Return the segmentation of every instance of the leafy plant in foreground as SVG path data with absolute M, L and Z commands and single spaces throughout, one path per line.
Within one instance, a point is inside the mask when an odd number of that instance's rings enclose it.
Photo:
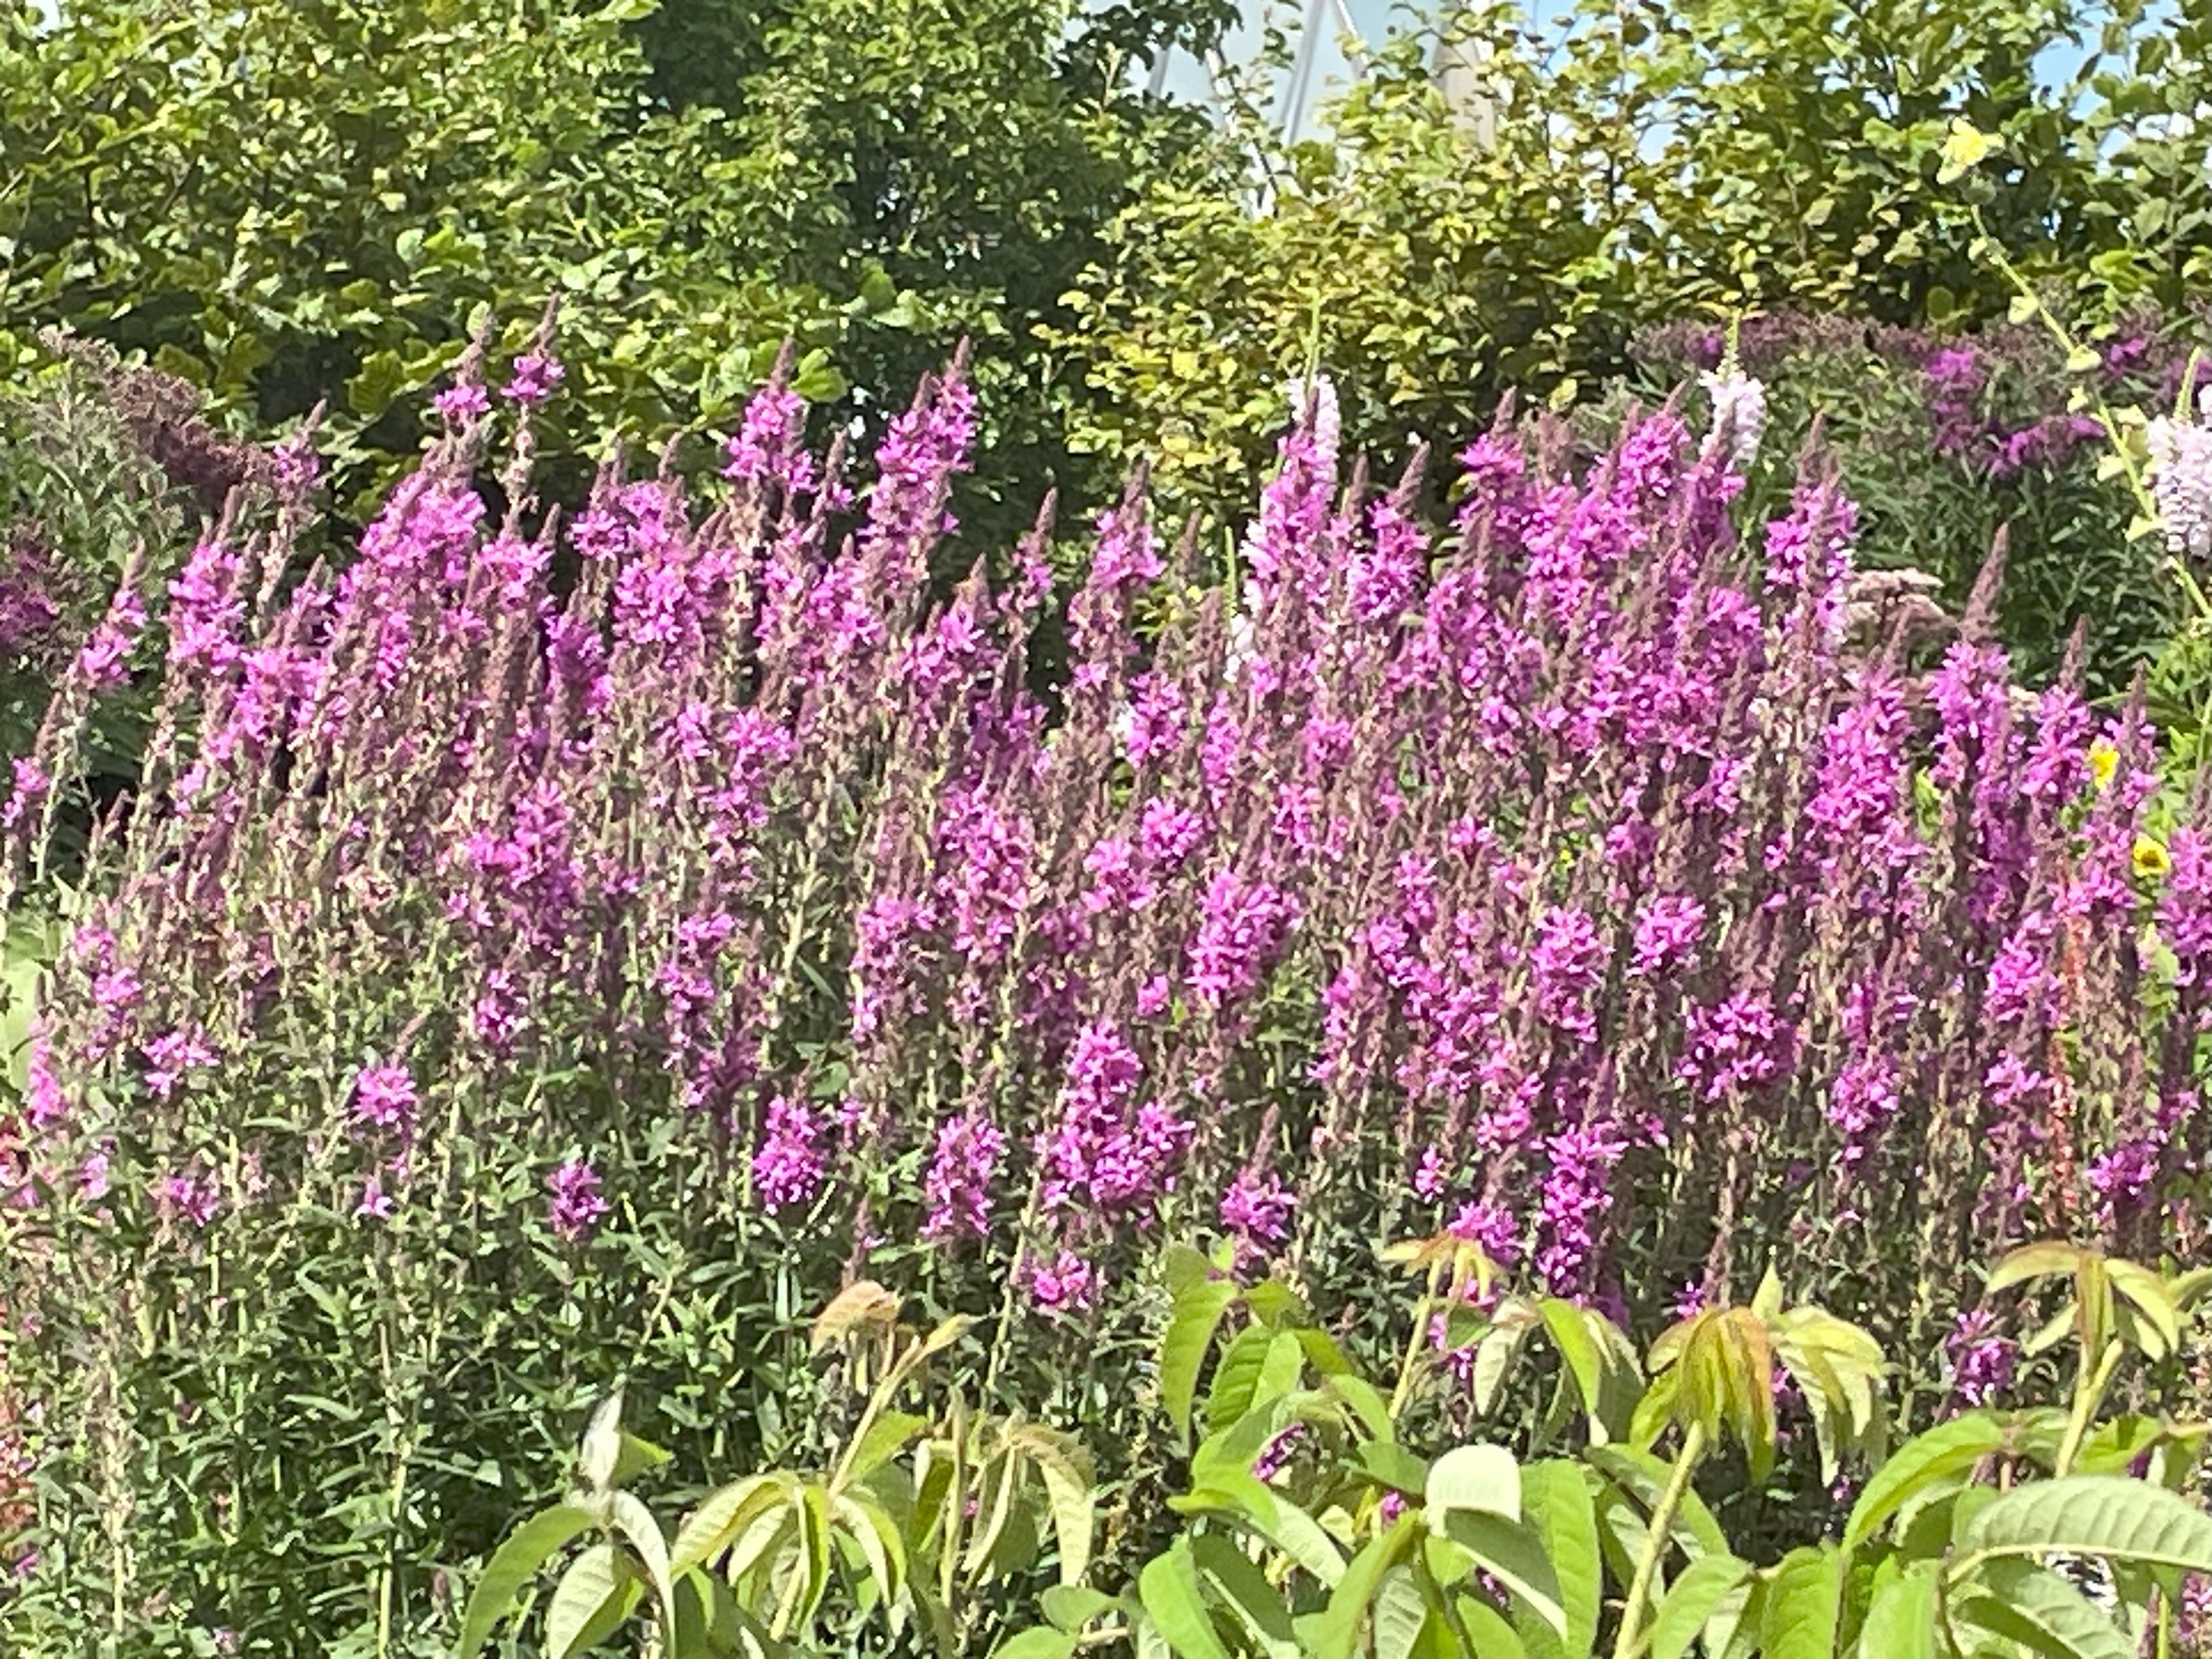
M 581 1445 L 576 1491 L 517 1527 L 489 1562 L 471 1597 L 455 1653 L 471 1659 L 541 1568 L 583 1538 L 595 1538 L 570 1559 L 546 1604 L 540 1629 L 545 1659 L 568 1659 L 644 1613 L 665 1659 L 762 1658 L 809 1649 L 831 1592 L 842 1584 L 854 1620 L 880 1620 L 894 1637 L 913 1626 L 918 1639 L 945 1656 L 968 1651 L 983 1613 L 980 1597 L 1029 1571 L 1050 1537 L 1063 1586 L 1080 1581 L 1092 1552 L 1095 1504 L 1090 1459 L 1068 1437 L 1039 1423 L 975 1412 L 957 1386 L 929 1383 L 927 1362 L 959 1341 L 971 1322 L 954 1317 L 922 1334 L 898 1322 L 896 1298 L 871 1280 L 844 1289 L 813 1322 L 812 1346 L 843 1346 L 856 1385 L 877 1379 L 831 1463 L 820 1473 L 777 1471 L 750 1475 L 708 1493 L 667 1536 L 644 1501 L 622 1487 L 625 1477 L 667 1457 L 621 1429 L 619 1392 L 600 1407 Z
M 1882 1358 L 1863 1332 L 1814 1308 L 1785 1305 L 1771 1274 L 1749 1305 L 1702 1309 L 1660 1337 L 1626 1439 L 1612 1439 L 1595 1411 L 1583 1449 L 1525 1462 L 1497 1444 L 1464 1443 L 1425 1458 L 1401 1434 L 1414 1398 L 1403 1386 L 1387 1405 L 1277 1280 L 1240 1285 L 1200 1257 L 1170 1263 L 1176 1288 L 1159 1362 L 1170 1414 L 1185 1421 L 1182 1386 L 1215 1348 L 1204 1437 L 1190 1458 L 1189 1491 L 1170 1500 L 1186 1526 L 1122 1595 L 1063 1601 L 1050 1628 L 1029 1632 L 1003 1650 L 1024 1659 L 1058 1659 L 1121 1638 L 1186 1659 L 1350 1659 L 1352 1655 L 1611 1659 L 1893 1658 L 2115 1659 L 2168 1638 L 2184 1575 L 2212 1572 L 2212 1516 L 2183 1496 L 2208 1428 L 2117 1418 L 2085 1437 L 2081 1412 L 1971 1410 L 1883 1455 Z M 1846 1458 L 1871 1464 L 1855 1498 L 1833 1514 L 1832 1535 L 1761 1566 L 1735 1553 L 1693 1480 L 1711 1449 L 1732 1439 L 1755 1470 L 1774 1457 L 1778 1373 L 1802 1391 L 1820 1435 L 1825 1474 Z M 1437 1348 L 1477 1356 L 1528 1309 L 1497 1298 L 1471 1245 L 1442 1239 L 1414 1255 L 1449 1267 L 1451 1289 L 1473 1293 L 1455 1322 L 1419 1327 Z M 2133 1304 L 2162 1326 L 2192 1290 L 2119 1263 Z M 1626 1348 L 1617 1334 L 1600 1344 L 1569 1335 L 1562 1371 L 1586 1401 L 1603 1393 L 1571 1357 Z M 2060 1246 L 2039 1246 L 2001 1266 L 1994 1282 L 2011 1282 L 2057 1258 Z M 2085 1562 L 2110 1577 L 2101 1607 L 2076 1582 Z M 1231 1306 L 1247 1321 L 1216 1346 L 1215 1327 Z M 2103 1259 L 2069 1252 L 2094 1279 Z

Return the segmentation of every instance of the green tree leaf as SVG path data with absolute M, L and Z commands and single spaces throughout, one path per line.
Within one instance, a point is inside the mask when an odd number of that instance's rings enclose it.
M 1229 1659 L 1229 1653 L 1214 1629 L 1188 1537 L 1182 1537 L 1167 1551 L 1149 1561 L 1139 1573 L 1139 1589 L 1145 1613 L 1179 1659 Z
M 1732 1555 L 1718 1554 L 1704 1557 L 1690 1564 L 1668 1589 L 1656 1610 L 1649 1630 L 1651 1659 L 1681 1659 L 1728 1595 L 1750 1576 L 1752 1567 Z
M 1198 1378 L 1222 1318 L 1237 1298 L 1237 1287 L 1226 1280 L 1207 1279 L 1190 1284 L 1176 1296 L 1160 1347 L 1158 1362 L 1162 1401 L 1182 1445 L 1187 1446 Z
M 595 1524 L 592 1515 L 579 1507 L 562 1504 L 539 1512 L 513 1532 L 491 1558 L 471 1595 L 455 1650 L 457 1659 L 473 1659 L 501 1619 L 512 1610 L 520 1592 L 554 1555 Z
M 1966 1527 L 1962 1547 L 1972 1557 L 2037 1555 L 2055 1552 L 2095 1555 L 2201 1573 L 2212 1573 L 2212 1516 L 2170 1491 L 2147 1482 L 2112 1476 L 2082 1475 L 2022 1485 L 1999 1495 L 1979 1510 Z

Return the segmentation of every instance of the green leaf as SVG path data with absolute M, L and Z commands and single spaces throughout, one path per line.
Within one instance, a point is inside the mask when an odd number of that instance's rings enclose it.
M 1595 1418 L 1599 1411 L 1603 1376 L 1601 1354 L 1584 1322 L 1581 1308 L 1557 1297 L 1544 1297 L 1538 1304 L 1542 1322 L 1577 1385 L 1587 1414 Z
M 1256 1323 L 1237 1332 L 1224 1349 L 1206 1395 L 1205 1423 L 1208 1433 L 1218 1433 L 1227 1429 L 1249 1410 L 1275 1333 Z
M 1019 1444 L 1036 1468 L 1044 1486 L 1058 1552 L 1060 1580 L 1064 1586 L 1077 1583 L 1088 1570 L 1091 1551 L 1095 1504 L 1088 1457 L 1071 1437 L 1032 1424 L 1023 1429 Z
M 1479 1511 L 1500 1516 L 1511 1522 L 1521 1517 L 1521 1479 L 1519 1467 L 1510 1452 L 1492 1444 L 1459 1446 L 1445 1452 L 1429 1467 L 1424 1493 L 1431 1529 L 1441 1531 L 1443 1516 L 1455 1510 Z
M 1414 1573 L 1402 1565 L 1394 1567 L 1384 1578 L 1373 1601 L 1371 1614 L 1373 1659 L 1413 1659 L 1430 1620 L 1429 1608 Z
M 627 1539 L 641 1563 L 659 1600 L 664 1618 L 672 1626 L 675 1613 L 674 1583 L 668 1547 L 658 1524 L 647 1505 L 635 1494 L 618 1490 L 611 1497 L 611 1517 L 617 1530 Z
M 994 1659 L 1071 1659 L 1076 1650 L 1076 1637 L 1061 1631 L 1040 1627 L 1023 1632 L 1009 1638 L 994 1650 Z
M 1162 1402 L 1177 1434 L 1179 1444 L 1187 1447 L 1197 1380 L 1221 1320 L 1237 1296 L 1236 1286 L 1226 1280 L 1209 1279 L 1191 1284 L 1176 1296 L 1161 1346 L 1158 1362 Z
M 763 1474 L 747 1477 L 713 1492 L 680 1525 L 671 1553 L 671 1571 L 678 1576 L 716 1555 L 756 1517 L 785 1501 L 787 1480 L 775 1475 Z
M 1208 1611 L 1189 1539 L 1186 1536 L 1146 1564 L 1139 1575 L 1139 1589 L 1144 1610 L 1173 1652 L 1184 1659 L 1229 1659 L 1228 1652 L 1217 1634 Z
M 2163 1340 L 2166 1353 L 2177 1350 L 2181 1345 L 2180 1315 L 2160 1276 L 2135 1263 L 2117 1259 L 2107 1261 L 2106 1268 L 2112 1287 L 2140 1312 Z
M 1465 1595 L 1457 1599 L 1456 1610 L 1459 1620 L 1469 1636 L 1473 1654 L 1481 1659 L 1531 1659 L 1521 1637 L 1500 1613 L 1486 1601 Z
M 1671 1467 L 1648 1451 L 1627 1447 L 1612 1445 L 1588 1449 L 1583 1455 L 1637 1501 L 1649 1515 L 1670 1478 Z M 1708 1506 L 1692 1492 L 1684 1492 L 1671 1530 L 1674 1540 L 1690 1557 L 1727 1553 L 1727 1540 Z
M 1208 1477 L 1208 1484 L 1196 1492 L 1169 1500 L 1170 1508 L 1182 1514 L 1215 1512 L 1229 1516 L 1261 1535 L 1326 1587 L 1334 1588 L 1346 1569 L 1340 1547 L 1308 1512 L 1249 1475 L 1224 1472 Z
M 553 1555 L 595 1524 L 592 1515 L 574 1505 L 559 1505 L 538 1513 L 511 1534 L 495 1553 L 471 1594 L 455 1651 L 458 1659 L 473 1659 L 501 1619 L 511 1611 L 520 1591 Z
M 1706 1555 L 1690 1564 L 1668 1588 L 1651 1623 L 1650 1633 L 1651 1659 L 1681 1659 L 1729 1594 L 1750 1576 L 1751 1565 L 1729 1554 Z
M 1403 1516 L 1354 1554 L 1331 1594 L 1328 1607 L 1315 1631 L 1314 1659 L 1350 1659 L 1358 1646 L 1363 1623 L 1387 1573 L 1396 1565 L 1416 1540 L 1419 1522 L 1410 1515 Z
M 1582 1468 L 1567 1459 L 1547 1459 L 1523 1467 L 1520 1472 L 1523 1514 L 1552 1566 L 1558 1588 L 1564 1628 L 1559 1638 L 1569 1659 L 1583 1659 L 1595 1646 L 1603 1595 L 1603 1575 L 1594 1499 Z
M 1443 1534 L 1474 1558 L 1475 1565 L 1506 1587 L 1519 1605 L 1563 1640 L 1568 1627 L 1560 1589 L 1555 1571 L 1533 1530 L 1492 1514 L 1461 1510 L 1448 1513 Z
M 1103 1592 L 1085 1585 L 1052 1585 L 1040 1595 L 1039 1604 L 1047 1619 L 1060 1630 L 1072 1632 L 1080 1631 L 1088 1622 L 1116 1605 L 1114 1600 Z
M 1966 1528 L 1963 1547 L 1978 1556 L 2036 1555 L 2054 1552 L 2095 1555 L 2201 1573 L 2212 1573 L 2212 1516 L 2174 1493 L 2149 1483 L 2113 1476 L 2081 1475 L 2024 1485 L 1998 1496 L 1979 1510 Z
M 2009 1253 L 1998 1262 L 1987 1280 L 1986 1290 L 1992 1294 L 2033 1278 L 2062 1275 L 2070 1276 L 2075 1272 L 2081 1253 L 2074 1246 L 2060 1243 L 2043 1243 L 2022 1246 Z
M 624 1586 L 636 1587 L 615 1546 L 602 1541 L 580 1553 L 557 1585 L 546 1613 L 544 1644 L 547 1659 L 568 1659 L 619 1620 L 621 1600 Z M 611 1612 L 616 1613 L 612 1622 L 605 1622 Z
M 1876 1583 L 1855 1650 L 1863 1659 L 1938 1659 L 1942 1651 L 1937 1638 L 1939 1562 L 1920 1561 Z
M 1843 1548 L 1853 1550 L 1875 1534 L 1905 1504 L 1939 1482 L 1966 1472 L 2004 1446 L 2008 1437 L 2002 1423 L 1988 1411 L 1968 1412 L 1905 1443 L 1870 1475 L 1852 1510 L 1842 1539 Z
M 1973 1581 L 1954 1591 L 1958 1619 L 2026 1644 L 2041 1652 L 2061 1654 L 2068 1659 L 2136 1659 L 2140 1650 L 2071 1583 L 2045 1566 L 2014 1557 L 1990 1561 Z M 1972 1591 L 1985 1585 L 1988 1595 L 1974 1595 Z
M 1206 1533 L 1193 1540 L 1193 1553 L 1199 1570 L 1215 1591 L 1215 1599 L 1230 1612 L 1253 1640 L 1275 1659 L 1299 1659 L 1300 1651 L 1295 1634 L 1291 1608 L 1283 1592 L 1268 1580 L 1264 1571 L 1229 1539 L 1217 1533 Z
M 853 1451 L 844 1474 L 848 1483 L 862 1480 L 901 1452 L 917 1434 L 928 1426 L 927 1419 L 916 1414 L 887 1409 L 876 1416 Z
M 1831 1659 L 1834 1650 L 1840 1618 L 1844 1558 L 1832 1545 L 1793 1548 L 1771 1571 L 1760 1626 L 1762 1659 Z

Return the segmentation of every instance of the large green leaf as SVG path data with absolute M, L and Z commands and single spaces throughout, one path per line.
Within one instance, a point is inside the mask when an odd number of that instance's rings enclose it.
M 2139 1649 L 2071 1583 L 2045 1566 L 2018 1558 L 2002 1558 L 1987 1562 L 1973 1579 L 1954 1591 L 1956 1620 L 2024 1643 L 2039 1652 L 2063 1656 L 2064 1659 L 2137 1659 Z
M 1223 1350 L 1206 1395 L 1204 1425 L 1209 1434 L 1224 1431 L 1250 1408 L 1275 1333 L 1265 1325 L 1253 1324 L 1237 1333 Z
M 1146 1615 L 1173 1652 L 1182 1659 L 1229 1659 L 1228 1652 L 1215 1630 L 1189 1540 L 1186 1535 L 1145 1565 L 1139 1577 L 1139 1592 Z
M 1222 1318 L 1237 1297 L 1237 1286 L 1225 1279 L 1206 1279 L 1189 1284 L 1175 1296 L 1159 1352 L 1159 1383 L 1163 1404 L 1182 1443 L 1187 1445 L 1198 1378 Z
M 1462 1595 L 1456 1599 L 1455 1610 L 1460 1622 L 1468 1633 L 1474 1656 L 1480 1659 L 1532 1659 L 1521 1637 L 1502 1614 L 1486 1602 L 1473 1596 Z
M 1705 1556 L 1690 1564 L 1668 1589 L 1649 1627 L 1651 1659 L 1681 1659 L 1729 1594 L 1751 1575 L 1751 1565 L 1729 1554 Z
M 2195 1572 L 2212 1573 L 2212 1516 L 2170 1491 L 2149 1483 L 2114 1476 L 2083 1475 L 2024 1485 L 1998 1496 L 1979 1510 L 1966 1528 L 1962 1543 L 1970 1558 L 2063 1553 L 2103 1556 Z
M 1261 1535 L 1327 1588 L 1334 1588 L 1345 1569 L 1345 1559 L 1340 1546 L 1306 1510 L 1249 1474 L 1224 1474 L 1210 1476 L 1207 1486 L 1170 1500 L 1170 1507 L 1182 1514 L 1212 1513 L 1226 1516 Z
M 659 1599 L 665 1620 L 672 1626 L 675 1613 L 674 1584 L 668 1547 L 656 1521 L 642 1500 L 627 1491 L 616 1491 L 611 1497 L 611 1514 L 615 1526 L 631 1546 Z
M 1500 1583 L 1513 1595 L 1516 1609 L 1534 1617 L 1555 1635 L 1564 1639 L 1568 1627 L 1559 1580 L 1540 1540 L 1532 1528 L 1487 1513 L 1455 1510 L 1445 1516 L 1444 1535 L 1470 1555 L 1476 1565 Z
M 1494 1445 L 1479 1444 L 1456 1447 L 1444 1452 L 1430 1465 L 1424 1489 L 1431 1528 L 1441 1530 L 1443 1516 L 1454 1510 L 1486 1511 L 1516 1522 L 1521 1516 L 1521 1474 L 1511 1452 Z
M 1371 1613 L 1373 1659 L 1416 1659 L 1431 1620 L 1430 1609 L 1414 1572 L 1401 1564 L 1388 1572 L 1375 1595 Z
M 612 1544 L 603 1542 L 589 1547 L 576 1558 L 557 1586 L 546 1612 L 544 1645 L 546 1659 L 565 1659 L 588 1646 L 613 1627 L 628 1609 L 623 1607 L 623 1592 L 641 1590 L 626 1560 Z
M 540 1512 L 520 1526 L 496 1550 L 471 1595 L 455 1650 L 457 1659 L 473 1659 L 500 1620 L 512 1609 L 520 1593 L 552 1556 L 594 1525 L 592 1516 L 580 1507 L 562 1504 Z
M 1325 1613 L 1314 1629 L 1314 1659 L 1350 1659 L 1358 1645 L 1361 1629 L 1384 1578 L 1412 1547 L 1419 1534 L 1419 1522 L 1407 1514 L 1367 1543 L 1353 1557 L 1333 1591 Z
M 1840 1622 L 1844 1556 L 1832 1545 L 1795 1548 L 1771 1571 L 1760 1626 L 1763 1659 L 1832 1659 Z
M 1968 1412 L 1905 1443 L 1869 1476 L 1850 1514 L 1842 1540 L 1844 1547 L 1851 1550 L 1875 1535 L 1899 1509 L 1936 1483 L 1965 1472 L 2006 1444 L 2007 1432 L 1999 1419 L 1986 1411 Z
M 1877 1579 L 1854 1651 L 1863 1659 L 1937 1659 L 1941 1651 L 1937 1633 L 1940 1563 L 1921 1560 Z
M 1261 1567 L 1225 1536 L 1208 1531 L 1192 1540 L 1193 1554 L 1200 1574 L 1214 1592 L 1214 1599 L 1233 1616 L 1253 1642 L 1273 1659 L 1299 1659 L 1300 1650 L 1294 1632 L 1291 1611 L 1284 1591 L 1271 1583 Z
M 1542 1629 L 1542 1651 L 1561 1654 L 1565 1659 L 1582 1659 L 1594 1649 L 1603 1595 L 1603 1576 L 1596 1516 L 1588 1480 L 1580 1466 L 1566 1459 L 1547 1459 L 1526 1466 L 1520 1471 L 1522 1512 L 1551 1565 L 1558 1588 L 1564 1629 L 1555 1634 L 1539 1620 L 1522 1632 L 1526 1638 Z

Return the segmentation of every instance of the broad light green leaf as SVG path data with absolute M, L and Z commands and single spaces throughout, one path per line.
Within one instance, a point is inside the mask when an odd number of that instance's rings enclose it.
M 1566 1619 L 1557 1575 L 1532 1529 L 1492 1514 L 1462 1510 L 1450 1511 L 1445 1518 L 1444 1534 L 1470 1555 L 1477 1566 L 1503 1584 L 1514 1596 L 1517 1609 L 1524 1609 L 1563 1640 L 1566 1633 Z
M 1553 1568 L 1565 1629 L 1555 1634 L 1543 1626 L 1551 1648 L 1571 1659 L 1583 1659 L 1595 1646 L 1603 1595 L 1603 1574 L 1595 1504 L 1583 1469 L 1569 1459 L 1547 1459 L 1523 1467 L 1520 1472 L 1523 1514 Z
M 1992 1294 L 2033 1278 L 2074 1274 L 2081 1254 L 2074 1245 L 2048 1242 L 2020 1247 L 2002 1258 L 1987 1279 L 1986 1290 Z
M 2006 1444 L 2006 1430 L 1996 1417 L 1982 1410 L 1960 1415 L 1907 1442 L 1887 1460 L 1869 1477 L 1852 1510 L 1842 1539 L 1844 1549 L 1854 1549 L 1876 1534 L 1899 1510 L 1936 1483 L 1966 1472 Z
M 1023 1632 L 1011 1638 L 994 1650 L 994 1659 L 1071 1659 L 1076 1649 L 1076 1638 L 1064 1632 L 1044 1627 L 1038 1627 Z
M 1163 1404 L 1181 1443 L 1187 1446 L 1198 1377 L 1221 1320 L 1237 1296 L 1236 1285 L 1227 1280 L 1206 1279 L 1189 1285 L 1176 1296 L 1160 1350 L 1158 1365 Z
M 1188 1539 L 1186 1535 L 1146 1565 L 1139 1575 L 1139 1589 L 1145 1612 L 1172 1651 L 1182 1659 L 1229 1659 L 1228 1652 L 1214 1629 Z
M 1095 1589 L 1077 1585 L 1054 1585 L 1042 1592 L 1038 1604 L 1048 1620 L 1062 1632 L 1079 1632 L 1089 1621 L 1116 1606 L 1113 1598 Z
M 1260 1567 L 1228 1538 L 1217 1533 L 1206 1533 L 1193 1540 L 1193 1555 L 1204 1581 L 1212 1588 L 1215 1598 L 1243 1629 L 1249 1638 L 1273 1659 L 1301 1659 L 1290 1606 L 1283 1591 L 1272 1583 Z
M 2201 1573 L 2212 1573 L 2212 1516 L 2162 1486 L 2119 1477 L 2084 1475 L 2020 1486 L 1993 1498 L 1973 1516 L 1962 1539 L 1966 1551 L 1983 1556 L 2039 1554 L 2053 1552 L 2104 1556 Z
M 1730 1591 L 1744 1582 L 1753 1571 L 1749 1565 L 1731 1555 L 1709 1555 L 1690 1564 L 1668 1588 L 1650 1626 L 1651 1659 L 1682 1659 Z
M 664 1616 L 672 1626 L 675 1618 L 674 1583 L 667 1546 L 658 1523 L 645 1503 L 633 1493 L 618 1490 L 611 1496 L 611 1515 L 616 1528 L 629 1543 L 644 1568 L 659 1601 Z
M 549 1605 L 545 1625 L 545 1652 L 548 1659 L 568 1659 L 619 1619 L 618 1612 L 612 1621 L 607 1616 L 619 1607 L 625 1586 L 635 1588 L 623 1559 L 611 1543 L 599 1542 L 581 1553 L 562 1578 Z
M 785 1500 L 783 1483 L 777 1476 L 766 1474 L 748 1477 L 714 1491 L 681 1524 L 671 1552 L 671 1571 L 678 1576 L 716 1555 L 756 1517 Z
M 1374 1598 L 1371 1613 L 1373 1659 L 1415 1659 L 1431 1613 L 1414 1574 L 1401 1564 L 1387 1573 Z
M 495 1553 L 471 1595 L 455 1650 L 458 1659 L 473 1659 L 501 1619 L 511 1611 L 520 1591 L 552 1556 L 594 1525 L 592 1515 L 574 1505 L 560 1505 L 540 1512 L 515 1529 Z
M 1486 1511 L 1516 1522 L 1521 1516 L 1521 1474 L 1511 1452 L 1492 1444 L 1459 1446 L 1445 1452 L 1430 1466 L 1424 1490 L 1431 1528 L 1442 1531 L 1443 1516 L 1454 1510 Z
M 1769 1581 L 1760 1628 L 1762 1659 L 1832 1659 L 1840 1619 L 1844 1557 L 1832 1544 L 1794 1549 L 1774 1568 Z
M 2071 1659 L 2137 1659 L 2139 1649 L 2070 1582 L 2045 1566 L 2017 1558 L 2003 1558 L 1987 1563 L 1971 1582 L 1954 1592 L 1960 1619 L 2027 1643 L 2039 1651 L 2064 1653 Z M 1987 1593 L 1973 1596 L 1975 1589 Z
M 1481 1659 L 1532 1659 L 1528 1650 L 1511 1625 L 1487 1602 L 1469 1595 L 1459 1596 L 1455 1606 L 1461 1624 L 1467 1629 L 1474 1654 Z
M 1364 1546 L 1353 1557 L 1333 1591 L 1322 1620 L 1316 1627 L 1315 1659 L 1351 1659 L 1358 1646 L 1360 1632 L 1384 1577 L 1412 1547 L 1417 1537 L 1418 1524 L 1414 1517 L 1407 1514 Z
M 1877 1582 L 1855 1650 L 1860 1659 L 1937 1659 L 1941 1651 L 1936 1636 L 1939 1563 L 1922 1560 Z

